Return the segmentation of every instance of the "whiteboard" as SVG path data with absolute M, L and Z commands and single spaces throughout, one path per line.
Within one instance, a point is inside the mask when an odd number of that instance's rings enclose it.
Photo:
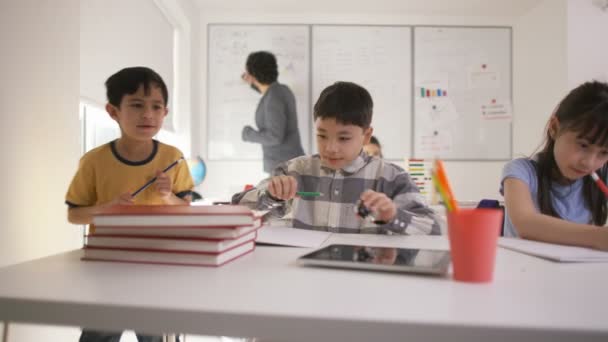
M 313 50 L 312 63 L 312 88 L 313 102 L 317 100 L 322 90 L 337 81 L 348 81 L 357 83 L 367 89 L 371 94 L 374 104 L 372 123 L 374 134 L 381 142 L 384 158 L 402 160 L 411 153 L 411 144 L 411 28 L 406 26 L 355 26 L 315 25 L 312 31 Z
M 511 159 L 511 121 L 512 117 L 511 68 L 511 28 L 453 27 L 414 27 L 414 34 L 414 145 L 413 158 L 440 158 L 448 160 L 500 160 Z
M 241 135 L 242 129 L 246 124 L 255 127 L 255 112 L 261 95 L 255 92 L 241 80 L 241 75 L 245 70 L 247 56 L 252 52 L 262 50 L 269 51 L 276 55 L 279 72 L 278 82 L 286 85 L 294 92 L 297 104 L 298 122 L 303 147 L 307 153 L 310 145 L 311 114 L 310 116 L 310 27 L 306 25 L 235 25 L 209 24 L 208 29 L 208 90 L 207 113 L 208 160 L 262 160 L 261 145 L 242 141 Z

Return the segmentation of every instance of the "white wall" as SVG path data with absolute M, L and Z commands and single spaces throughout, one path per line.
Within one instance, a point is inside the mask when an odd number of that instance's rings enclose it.
M 190 156 L 191 108 L 191 34 L 190 23 L 182 7 L 190 4 L 188 0 L 177 1 L 171 0 L 82 0 L 80 11 L 80 98 L 103 109 L 106 102 L 104 81 L 112 74 L 123 68 L 133 66 L 147 66 L 159 73 L 167 85 L 169 92 L 169 114 L 165 120 L 164 128 L 157 138 L 179 148 L 186 156 Z
M 104 81 L 112 74 L 125 67 L 138 66 L 146 66 L 152 68 L 162 76 L 170 91 L 170 103 L 173 102 L 172 91 L 174 82 L 173 75 L 173 28 L 154 2 L 149 0 L 81 0 L 80 5 L 80 82 L 81 96 L 105 106 L 106 101 Z
M 82 241 L 80 229 L 67 223 L 65 193 L 77 166 L 80 151 L 78 109 L 78 0 L 66 0 L 59 3 L 30 0 L 2 1 L 0 13 L 0 38 L 2 49 L 0 68 L 3 84 L 0 94 L 1 117 L 0 130 L 0 153 L 4 159 L 0 187 L 5 195 L 0 198 L 0 266 L 7 265 L 77 247 Z
M 79 0 L 64 0 L 59 2 L 28 0 L 3 0 L 0 4 L 0 41 L 3 50 L 0 56 L 0 74 L 2 78 L 2 89 L 0 93 L 0 153 L 3 159 L 0 185 L 3 195 L 0 199 L 0 267 L 76 248 L 82 244 L 82 233 L 79 227 L 68 224 L 66 217 L 65 192 L 77 166 L 80 149 L 78 112 L 79 64 Z M 8 341 L 58 341 L 73 340 L 74 329 L 48 331 L 44 329 L 24 329 L 23 325 L 12 324 Z
M 243 11 L 217 11 L 201 9 L 200 51 L 201 73 L 200 105 L 195 111 L 201 113 L 198 133 L 193 126 L 193 135 L 200 134 L 200 140 L 193 144 L 193 152 L 206 156 L 206 135 L 207 23 L 267 23 L 344 24 L 420 25 L 513 26 L 513 98 L 514 102 L 513 141 L 514 156 L 530 154 L 538 144 L 547 115 L 566 87 L 566 9 L 565 0 L 529 1 L 538 5 L 522 16 L 435 16 L 407 15 L 396 12 L 384 12 L 380 10 L 370 13 L 351 7 L 349 12 L 326 13 L 301 11 L 296 12 L 272 11 L 268 8 Z M 499 198 L 498 189 L 503 162 L 447 162 L 446 167 L 451 178 L 456 196 L 464 200 L 474 200 L 482 198 Z M 215 197 L 224 197 L 248 183 L 257 183 L 264 175 L 261 162 L 208 161 L 209 170 L 207 178 L 199 190 L 204 195 Z M 395 161 L 403 167 L 405 162 Z
M 608 32 L 608 9 L 600 9 L 597 4 L 606 2 L 601 0 L 568 0 L 567 28 L 568 46 L 568 82 L 569 88 L 573 88 L 586 81 L 594 79 L 601 80 L 608 83 L 608 44 L 606 44 Z
M 536 150 L 542 140 L 546 123 L 558 103 L 568 90 L 567 79 L 567 42 L 566 35 L 567 29 L 566 22 L 567 10 L 565 1 L 555 1 L 547 0 L 519 19 L 516 26 L 515 54 L 514 97 L 515 101 L 514 105 L 517 116 L 514 127 L 514 157 L 528 155 Z

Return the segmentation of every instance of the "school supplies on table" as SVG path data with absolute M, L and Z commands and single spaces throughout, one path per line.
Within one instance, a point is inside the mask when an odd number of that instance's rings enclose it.
M 458 211 L 459 207 L 448 180 L 442 160 L 437 159 L 435 162 L 434 167 L 432 171 L 432 180 L 435 187 L 439 193 L 445 205 L 448 212 Z
M 495 209 L 472 209 L 467 208 L 456 211 L 448 212 L 447 216 L 448 230 L 448 236 L 453 265 L 453 279 L 458 281 L 478 283 L 489 282 L 493 280 L 497 242 L 503 219 L 503 211 Z
M 156 175 L 137 190 L 130 195 L 134 197 L 154 183 L 157 179 Z M 162 172 L 164 173 L 168 171 L 185 159 L 182 156 L 181 158 L 175 161 L 164 169 Z
M 499 238 L 498 245 L 502 247 L 526 254 L 559 262 L 608 262 L 608 252 L 601 251 L 588 248 L 564 245 L 527 240 L 518 238 Z
M 231 205 L 224 206 L 126 205 L 118 205 L 106 208 L 94 215 L 93 222 L 96 226 L 95 233 L 87 236 L 83 260 L 94 261 L 109 261 L 204 266 L 219 266 L 253 250 L 258 229 L 261 224 L 261 218 L 247 207 Z
M 592 178 L 603 193 L 604 193 L 607 198 L 608 196 L 608 188 L 604 182 L 600 179 L 596 172 L 592 172 L 591 175 Z

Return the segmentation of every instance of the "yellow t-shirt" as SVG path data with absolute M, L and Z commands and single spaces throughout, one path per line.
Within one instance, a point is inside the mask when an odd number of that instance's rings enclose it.
M 124 159 L 116 151 L 114 141 L 98 147 L 86 153 L 80 160 L 79 167 L 69 187 L 66 197 L 66 203 L 70 206 L 89 206 L 106 203 L 111 201 L 121 194 L 127 192 L 134 192 L 155 176 L 157 171 L 162 170 L 183 156 L 177 148 L 154 140 L 154 149 L 150 156 L 144 160 L 135 162 Z M 172 179 L 172 190 L 179 198 L 189 195 L 194 186 L 186 161 L 183 161 L 165 173 Z M 134 197 L 135 204 L 164 204 L 153 184 Z

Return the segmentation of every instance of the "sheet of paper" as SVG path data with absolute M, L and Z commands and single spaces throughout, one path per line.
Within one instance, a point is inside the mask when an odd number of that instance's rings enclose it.
M 515 238 L 500 238 L 498 242 L 499 246 L 527 254 L 561 262 L 608 262 L 608 252 L 604 252 L 587 248 L 562 245 L 534 241 Z
M 257 243 L 279 245 L 296 247 L 317 248 L 323 245 L 323 244 L 333 233 L 327 232 L 317 231 L 276 226 L 270 226 L 266 225 L 258 230 L 258 236 L 256 240 Z
M 446 236 L 437 236 L 415 235 L 412 236 L 400 235 L 366 234 L 333 234 L 325 241 L 324 245 L 337 244 L 374 246 L 383 247 L 406 248 L 423 248 L 449 250 L 449 243 Z M 436 245 L 438 238 L 442 240 L 441 246 Z

